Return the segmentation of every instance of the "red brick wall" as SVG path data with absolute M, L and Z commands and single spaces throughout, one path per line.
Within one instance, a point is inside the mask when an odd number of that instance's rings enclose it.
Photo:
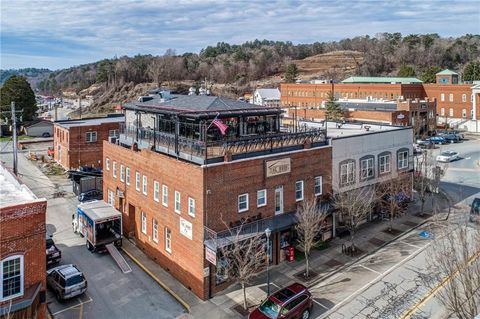
M 75 169 L 81 166 L 90 166 L 102 168 L 102 145 L 103 141 L 108 140 L 109 134 L 109 130 L 118 130 L 121 123 L 117 122 L 115 123 L 104 123 L 100 125 L 82 126 L 73 127 L 69 129 L 63 128 L 58 125 L 55 125 L 54 136 L 55 156 L 55 160 L 61 164 L 66 169 Z M 97 142 L 86 142 L 86 133 L 97 131 Z M 58 142 L 62 147 L 62 151 L 61 158 L 58 158 Z M 64 137 L 62 141 L 62 133 Z
M 104 141 L 104 158 L 110 158 L 110 170 L 104 170 L 103 178 L 104 196 L 106 202 L 108 198 L 108 189 L 115 192 L 118 187 L 125 195 L 123 208 L 119 208 L 119 198 L 115 197 L 115 206 L 123 213 L 124 235 L 133 230 L 133 217 L 136 225 L 135 233 L 137 245 L 144 250 L 157 262 L 187 287 L 200 297 L 205 298 L 203 272 L 204 265 L 203 224 L 203 175 L 201 166 L 192 164 L 164 155 L 146 150 L 136 152 Z M 180 233 L 180 217 L 192 223 L 193 231 L 193 240 L 189 239 Z M 142 193 L 142 185 L 140 185 L 140 192 L 136 191 L 135 182 L 135 171 L 139 171 L 143 180 L 143 175 L 147 175 L 147 196 Z M 130 186 L 120 181 L 120 164 L 130 168 Z M 168 253 L 165 249 L 165 227 L 170 228 L 172 235 L 172 252 Z M 161 199 L 162 183 L 169 187 L 168 208 L 162 205 Z M 179 191 L 181 195 L 181 213 L 177 214 L 174 210 L 174 191 Z M 155 243 L 152 238 L 152 218 L 156 218 L 158 222 L 159 242 Z M 191 217 L 188 213 L 188 197 L 195 199 L 196 210 L 195 217 Z M 154 186 L 154 179 L 160 182 L 160 201 L 156 202 L 153 198 Z M 147 215 L 147 236 L 141 232 L 141 211 Z M 135 206 L 135 216 L 129 216 L 129 204 Z M 117 178 L 113 178 L 113 161 L 116 161 L 117 173 Z
M 209 214 L 206 218 L 208 227 L 216 231 L 224 230 L 226 227 L 223 221 L 227 223 L 238 221 L 242 218 L 247 218 L 261 214 L 263 218 L 274 216 L 275 212 L 274 203 L 275 187 L 283 184 L 284 204 L 284 212 L 291 212 L 296 210 L 295 191 L 295 181 L 304 180 L 304 198 L 310 198 L 314 196 L 314 176 L 323 176 L 323 194 L 331 192 L 331 183 L 330 178 L 332 155 L 330 146 L 319 148 L 268 157 L 237 161 L 211 166 L 206 169 L 207 177 L 206 183 L 208 191 L 206 207 L 205 211 Z M 291 172 L 289 173 L 266 178 L 265 169 L 265 162 L 285 158 L 291 158 Z M 238 195 L 249 193 L 249 211 L 238 213 Z M 267 189 L 267 205 L 258 209 L 256 203 L 257 197 L 257 190 Z
M 441 117 L 441 109 L 443 108 L 446 114 L 442 117 L 455 118 L 462 118 L 462 110 L 466 109 L 467 114 L 467 118 L 470 119 L 471 117 L 470 113 L 473 106 L 473 102 L 471 102 L 471 95 L 472 93 L 471 88 L 472 84 L 460 84 L 456 85 L 442 84 L 424 84 L 425 90 L 429 98 L 436 98 L 437 102 L 437 114 Z M 453 116 L 450 116 L 449 110 L 451 107 L 453 110 Z M 464 103 L 462 100 L 462 95 L 465 94 L 466 100 Z M 453 94 L 453 102 L 450 102 L 450 94 Z M 441 100 L 441 96 L 442 92 L 444 95 L 444 101 Z M 480 116 L 478 116 L 478 110 L 477 112 L 477 119 L 480 119 Z
M 0 209 L 0 260 L 1 260 L 13 255 L 24 255 L 24 292 L 30 287 L 39 283 L 43 284 L 41 292 L 46 290 L 46 267 L 45 226 L 47 201 L 43 200 L 39 200 L 32 203 L 16 205 Z M 45 302 L 38 307 L 39 318 L 44 318 L 46 313 Z M 9 301 L 1 303 L 0 305 L 8 303 Z

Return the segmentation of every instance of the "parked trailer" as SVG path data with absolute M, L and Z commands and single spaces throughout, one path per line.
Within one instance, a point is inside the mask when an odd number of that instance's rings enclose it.
M 110 205 L 102 201 L 97 200 L 89 202 L 78 204 L 76 215 L 74 213 L 72 225 L 73 224 L 74 231 L 78 231 L 82 236 L 86 238 L 86 245 L 89 250 L 93 252 L 105 251 L 106 247 L 105 246 L 112 243 L 117 247 L 121 247 L 123 234 L 122 231 L 122 214 Z

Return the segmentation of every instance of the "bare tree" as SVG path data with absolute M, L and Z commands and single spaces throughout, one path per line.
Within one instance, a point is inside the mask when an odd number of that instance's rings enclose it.
M 298 243 L 304 252 L 306 265 L 305 266 L 305 278 L 309 279 L 309 258 L 311 249 L 318 243 L 318 237 L 322 229 L 327 213 L 326 209 L 320 209 L 317 205 L 315 198 L 304 201 L 304 203 L 298 208 L 295 216 L 297 225 L 295 227 L 298 237 Z
M 338 210 L 340 219 L 344 224 L 350 235 L 350 240 L 352 247 L 352 251 L 356 250 L 354 242 L 356 232 L 361 223 L 367 218 L 367 216 L 371 211 L 376 201 L 376 193 L 374 189 L 370 187 L 365 187 L 363 188 L 359 188 L 337 194 L 334 199 L 334 207 Z
M 480 312 L 480 263 L 478 259 L 480 256 L 480 230 L 477 228 L 473 228 L 468 225 L 463 224 L 455 228 L 453 226 L 443 229 L 440 236 L 437 235 L 433 243 L 429 248 L 427 252 L 428 257 L 427 262 L 429 273 L 434 274 L 435 280 L 429 280 L 425 281 L 426 286 L 433 290 L 436 289 L 436 296 L 448 310 L 454 313 L 458 319 L 462 319 L 473 318 Z M 438 289 L 440 283 L 442 289 Z
M 445 175 L 448 165 L 444 163 L 438 163 L 433 156 L 429 150 L 427 150 L 416 158 L 416 165 L 414 175 L 414 188 L 417 192 L 421 203 L 421 209 L 420 214 L 423 215 L 425 203 L 430 195 L 432 198 L 432 205 L 434 199 L 431 192 L 435 192 L 438 193 L 441 178 Z
M 267 257 L 265 243 L 262 239 L 263 233 L 258 233 L 250 234 L 244 231 L 244 223 L 238 227 L 234 228 L 229 228 L 230 236 L 222 239 L 217 239 L 217 247 L 220 247 L 220 251 L 225 261 L 225 266 L 224 273 L 231 280 L 240 284 L 243 292 L 243 306 L 246 311 L 248 308 L 246 293 L 246 285 L 250 283 L 252 279 L 256 277 L 259 271 L 265 264 Z
M 403 205 L 401 197 L 406 195 L 406 194 L 410 193 L 409 189 L 411 188 L 410 179 L 406 178 L 410 175 L 401 175 L 397 177 L 389 179 L 380 184 L 377 188 L 377 193 L 376 198 L 380 199 L 379 200 L 383 210 L 388 214 L 389 218 L 389 231 L 391 231 L 393 227 L 393 220 L 399 216 L 403 212 L 402 205 Z

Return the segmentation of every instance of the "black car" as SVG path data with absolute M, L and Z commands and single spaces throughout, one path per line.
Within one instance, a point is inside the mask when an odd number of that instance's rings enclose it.
M 54 264 L 57 264 L 60 260 L 62 255 L 61 252 L 55 244 L 51 236 L 47 235 L 46 236 L 46 254 L 47 266 Z
M 103 199 L 103 192 L 99 190 L 92 190 L 82 193 L 78 196 L 78 200 L 81 202 L 89 201 L 94 200 L 99 200 Z

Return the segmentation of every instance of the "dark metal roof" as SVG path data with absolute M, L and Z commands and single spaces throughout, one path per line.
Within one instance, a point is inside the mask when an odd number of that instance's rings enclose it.
M 361 110 L 367 110 L 388 111 L 396 111 L 397 107 L 396 103 L 392 103 L 384 102 L 386 103 L 378 102 L 373 103 L 371 102 L 353 102 L 340 101 L 336 102 L 339 103 L 342 109 L 346 109 L 351 108 Z
M 142 102 L 134 101 L 125 105 L 125 109 L 137 110 L 152 113 L 162 113 L 179 114 L 197 117 L 209 117 L 214 116 L 218 113 L 229 116 L 253 114 L 257 115 L 278 114 L 284 112 L 279 108 L 264 107 L 240 101 L 216 96 L 179 95 L 172 95 L 170 99 L 163 99 L 158 95 L 154 95 L 152 100 Z

